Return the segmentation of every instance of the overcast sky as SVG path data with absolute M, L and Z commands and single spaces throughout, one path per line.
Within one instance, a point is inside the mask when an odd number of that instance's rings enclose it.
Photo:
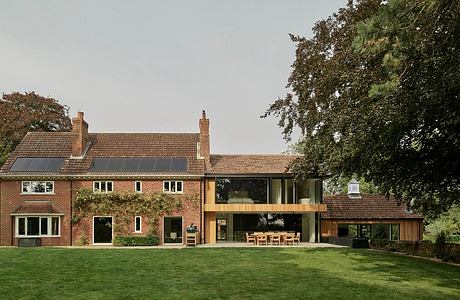
M 345 5 L 346 0 L 308 1 L 247 1 L 194 1 L 190 0 L 176 1 L 41 1 L 0 0 L 0 93 L 35 91 L 41 95 L 55 98 L 69 107 L 72 116 L 79 110 L 83 110 L 91 132 L 198 132 L 198 121 L 202 109 L 206 110 L 211 123 L 211 153 L 280 153 L 287 148 L 275 118 L 262 119 L 258 118 L 278 96 L 284 96 L 287 91 L 285 87 L 295 55 L 295 45 L 289 39 L 289 33 L 311 37 L 311 28 L 316 21 L 325 18 Z

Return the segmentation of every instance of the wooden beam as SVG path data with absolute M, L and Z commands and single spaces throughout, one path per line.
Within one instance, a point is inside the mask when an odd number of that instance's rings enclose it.
M 289 212 L 293 213 L 314 212 L 326 212 L 327 208 L 326 204 L 210 204 L 206 203 L 204 206 L 204 210 L 207 212 Z

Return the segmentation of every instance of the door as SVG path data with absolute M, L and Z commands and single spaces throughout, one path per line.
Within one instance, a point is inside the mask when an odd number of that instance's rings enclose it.
M 217 231 L 216 229 L 217 235 L 217 240 L 227 240 L 227 219 L 217 219 L 216 221 L 217 227 Z
M 183 229 L 182 224 L 182 217 L 164 217 L 164 243 L 177 244 L 182 244 L 183 240 L 182 239 L 182 233 Z
M 94 217 L 93 224 L 93 243 L 96 244 L 112 244 L 113 229 L 112 224 L 112 217 Z

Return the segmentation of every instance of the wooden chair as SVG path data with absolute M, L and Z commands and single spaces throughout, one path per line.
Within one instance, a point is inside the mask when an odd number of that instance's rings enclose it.
M 271 243 L 272 245 L 276 243 L 279 245 L 281 245 L 281 235 L 279 234 L 273 234 L 271 237 Z
M 297 243 L 299 246 L 300 242 L 300 235 L 301 235 L 299 231 L 294 237 L 294 243 Z
M 257 244 L 260 245 L 262 244 L 267 245 L 267 235 L 265 234 L 259 234 L 261 235 L 257 235 Z
M 248 244 L 249 244 L 251 241 L 254 245 L 256 241 L 256 236 L 253 234 L 249 234 L 247 231 L 246 234 L 246 240 Z
M 292 246 L 294 243 L 294 238 L 295 234 L 293 233 L 287 233 L 284 240 L 284 244 L 287 245 L 291 244 Z

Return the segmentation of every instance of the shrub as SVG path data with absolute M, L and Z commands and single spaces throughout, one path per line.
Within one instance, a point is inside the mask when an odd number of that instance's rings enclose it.
M 75 244 L 77 246 L 83 246 L 88 244 L 89 242 L 89 241 L 88 237 L 84 234 L 83 234 L 78 238 L 76 239 Z
M 157 236 L 118 236 L 114 238 L 113 245 L 116 246 L 155 246 L 159 244 L 159 237 Z
M 387 250 L 387 249 L 389 245 L 389 240 L 385 239 L 371 239 L 369 242 L 369 247 L 373 249 L 383 250 Z
M 446 242 L 447 235 L 446 234 L 443 230 L 436 235 L 434 246 L 433 249 L 433 254 L 435 257 L 440 259 L 445 257 L 447 255 Z

